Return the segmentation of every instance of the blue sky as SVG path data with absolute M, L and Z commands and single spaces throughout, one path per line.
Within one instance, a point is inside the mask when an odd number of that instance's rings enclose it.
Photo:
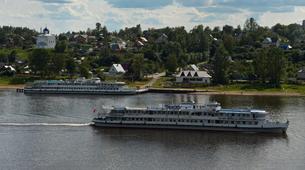
M 305 16 L 305 0 L 0 0 L 0 25 L 25 26 L 38 30 L 42 27 L 48 26 L 54 34 L 71 30 L 77 31 L 95 27 L 95 23 L 99 21 L 102 25 L 106 25 L 109 30 L 115 30 L 140 24 L 145 29 L 154 27 L 155 28 L 170 26 L 185 26 L 188 30 L 196 25 L 201 24 L 212 27 L 217 26 L 222 26 L 226 24 L 235 26 L 240 25 L 242 26 L 247 18 L 254 17 L 260 25 L 267 26 L 271 26 L 277 23 L 287 24 L 294 23 L 301 23 Z

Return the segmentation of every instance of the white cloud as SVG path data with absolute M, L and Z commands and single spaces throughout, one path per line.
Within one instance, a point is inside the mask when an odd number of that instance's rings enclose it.
M 259 20 L 259 24 L 266 26 L 274 25 L 278 23 L 288 24 L 291 23 L 298 23 L 300 24 L 305 18 L 305 7 L 295 7 L 293 12 L 277 13 L 267 12 L 263 14 L 262 14 Z
M 77 31 L 95 27 L 95 23 L 99 22 L 107 26 L 110 30 L 119 29 L 126 27 L 134 26 L 139 23 L 144 29 L 152 27 L 159 28 L 169 26 L 185 26 L 188 30 L 196 25 L 201 24 L 208 26 L 222 26 L 226 24 L 235 26 L 242 25 L 246 19 L 253 16 L 257 16 L 259 23 L 263 25 L 271 26 L 279 22 L 285 24 L 302 21 L 305 17 L 305 6 L 296 6 L 287 11 L 268 12 L 269 7 L 264 11 L 259 11 L 253 10 L 249 7 L 245 7 L 249 2 L 242 4 L 238 8 L 238 0 L 192 0 L 188 1 L 178 0 L 167 0 L 164 6 L 155 5 L 155 8 L 140 8 L 139 5 L 129 5 L 124 8 L 124 4 L 111 4 L 111 1 L 101 0 L 55 0 L 51 1 L 47 0 L 0 0 L 0 25 L 25 26 L 39 30 L 40 27 L 48 26 L 53 32 L 57 33 L 69 31 Z M 143 2 L 141 1 L 142 6 L 150 6 Z M 253 9 L 258 9 L 256 5 Z

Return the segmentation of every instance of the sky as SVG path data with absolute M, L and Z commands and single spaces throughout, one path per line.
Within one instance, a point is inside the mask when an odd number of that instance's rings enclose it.
M 212 27 L 217 26 L 230 25 L 235 26 L 239 25 L 243 26 L 246 19 L 251 17 L 255 18 L 260 25 L 265 26 L 272 26 L 277 23 L 286 24 L 297 23 L 301 24 L 305 17 L 305 0 L 0 0 L 0 26 L 7 25 L 28 27 L 39 31 L 41 27 L 48 27 L 52 33 L 56 34 L 69 31 L 77 31 L 95 27 L 95 23 L 99 22 L 107 27 L 111 31 L 123 29 L 126 27 L 131 27 L 140 24 L 143 29 L 152 28 L 183 26 L 188 30 L 199 24 Z

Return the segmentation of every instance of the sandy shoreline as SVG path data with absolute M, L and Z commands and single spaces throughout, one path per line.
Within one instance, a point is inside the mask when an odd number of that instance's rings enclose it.
M 6 90 L 13 89 L 24 88 L 25 85 L 21 84 L 22 85 L 0 85 L 0 90 L 5 90 L 8 89 Z
M 284 92 L 249 92 L 233 91 L 218 91 L 214 92 L 194 92 L 190 94 L 208 95 L 206 94 L 213 95 L 228 95 L 245 96 L 305 96 L 304 94 L 297 93 L 291 92 L 286 93 Z
M 207 90 L 194 89 L 176 88 L 152 88 L 152 92 L 169 93 L 186 93 L 190 94 L 207 95 L 227 95 L 246 96 L 305 96 L 305 94 L 300 93 L 296 92 L 284 92 L 276 91 L 272 92 L 256 91 L 221 91 L 213 90 L 205 89 Z

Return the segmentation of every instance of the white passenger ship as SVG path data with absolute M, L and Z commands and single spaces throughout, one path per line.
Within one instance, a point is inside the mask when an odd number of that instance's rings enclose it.
M 36 94 L 34 93 L 41 94 L 39 93 L 46 94 L 97 94 L 95 95 L 104 94 L 136 94 L 142 92 L 144 92 L 144 90 L 136 90 L 138 89 L 128 87 L 124 82 L 102 82 L 99 78 L 89 79 L 79 78 L 81 79 L 71 80 L 50 80 L 36 81 L 32 83 L 26 85 L 23 91 L 24 91 L 25 94 Z
M 219 103 L 212 103 L 204 105 L 197 104 L 193 102 L 188 102 L 175 105 L 165 105 L 158 107 L 137 108 L 121 107 L 114 107 L 108 112 L 99 113 L 98 117 L 93 119 L 93 126 L 110 127 L 135 128 L 148 128 L 171 129 L 182 129 L 203 130 L 226 131 L 251 132 L 262 132 L 285 133 L 290 122 L 282 122 L 272 121 L 268 119 L 268 113 L 263 110 L 239 109 L 222 109 Z

